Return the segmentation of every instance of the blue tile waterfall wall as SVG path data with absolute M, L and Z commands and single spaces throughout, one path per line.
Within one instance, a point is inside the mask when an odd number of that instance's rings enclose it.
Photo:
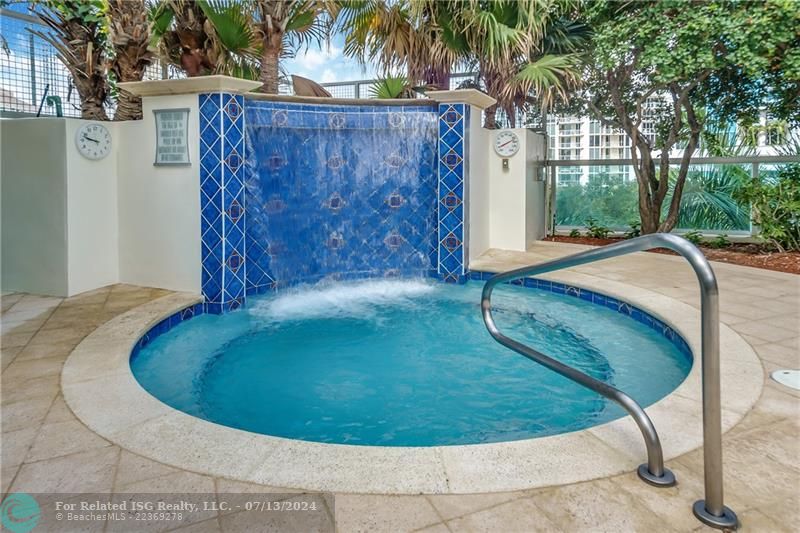
M 246 270 L 245 232 L 244 156 L 245 152 L 244 127 L 244 102 L 242 96 L 225 93 L 199 94 L 200 162 L 201 202 L 202 289 L 207 312 L 218 313 L 238 308 L 244 303 Z
M 391 276 L 436 275 L 439 249 L 437 218 L 437 114 L 435 106 L 310 105 L 245 99 L 246 160 L 245 173 L 247 224 L 245 235 L 247 275 L 246 293 L 257 293 L 300 282 L 313 282 L 326 278 L 342 279 Z
M 469 118 L 470 106 L 462 103 L 453 103 L 438 105 L 438 130 L 439 134 L 438 153 L 438 277 L 447 282 L 465 283 L 467 279 L 467 232 L 466 223 L 468 168 Z

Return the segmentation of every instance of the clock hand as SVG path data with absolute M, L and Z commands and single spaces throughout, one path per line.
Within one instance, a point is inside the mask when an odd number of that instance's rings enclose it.
M 90 137 L 89 137 L 86 135 L 84 135 L 84 139 L 91 141 L 97 144 L 99 144 L 99 141 Z
M 500 145 L 500 149 L 501 148 L 513 142 L 513 140 L 510 140 L 505 143 Z

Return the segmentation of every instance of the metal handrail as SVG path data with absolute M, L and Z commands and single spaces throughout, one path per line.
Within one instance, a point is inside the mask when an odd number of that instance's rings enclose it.
M 491 295 L 496 285 L 516 279 L 545 273 L 654 248 L 667 248 L 676 252 L 689 262 L 698 277 L 701 295 L 701 342 L 704 454 L 705 498 L 694 503 L 693 512 L 699 520 L 710 526 L 722 529 L 735 529 L 738 524 L 736 514 L 723 503 L 723 490 L 719 350 L 719 308 L 717 283 L 713 270 L 700 250 L 688 241 L 677 235 L 658 233 L 639 237 L 532 266 L 524 267 L 495 275 L 484 285 L 481 303 L 483 319 L 488 331 L 497 342 L 579 384 L 600 394 L 622 406 L 633 418 L 643 435 L 648 455 L 648 463 L 639 466 L 638 474 L 644 481 L 657 486 L 670 486 L 675 484 L 675 476 L 663 466 L 663 456 L 660 441 L 652 422 L 640 405 L 622 391 L 564 364 L 502 334 L 496 325 L 491 310 Z

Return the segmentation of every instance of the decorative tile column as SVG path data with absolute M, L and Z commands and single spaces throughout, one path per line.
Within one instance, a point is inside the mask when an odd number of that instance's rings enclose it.
M 438 255 L 437 276 L 443 281 L 453 283 L 465 283 L 468 275 L 469 218 L 469 178 L 470 158 L 473 151 L 470 145 L 470 128 L 480 127 L 480 114 L 483 109 L 495 103 L 494 99 L 474 89 L 429 92 L 428 96 L 439 102 L 438 111 L 438 229 Z
M 465 210 L 467 163 L 465 159 L 467 141 L 465 124 L 469 123 L 469 106 L 462 103 L 439 104 L 438 177 L 438 277 L 444 281 L 462 283 L 466 280 L 467 269 L 465 249 L 466 237 Z
M 205 297 L 207 312 L 220 313 L 236 309 L 244 305 L 246 274 L 244 168 L 244 101 L 241 95 L 224 92 L 199 93 L 199 102 L 201 210 L 201 228 L 202 292 Z

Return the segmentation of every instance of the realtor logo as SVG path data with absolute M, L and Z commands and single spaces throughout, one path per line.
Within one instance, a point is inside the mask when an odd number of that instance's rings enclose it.
M 13 533 L 26 533 L 32 530 L 38 524 L 41 517 L 40 506 L 32 496 L 24 493 L 14 493 L 7 496 L 0 507 L 1 516 L 0 521 L 5 528 Z

